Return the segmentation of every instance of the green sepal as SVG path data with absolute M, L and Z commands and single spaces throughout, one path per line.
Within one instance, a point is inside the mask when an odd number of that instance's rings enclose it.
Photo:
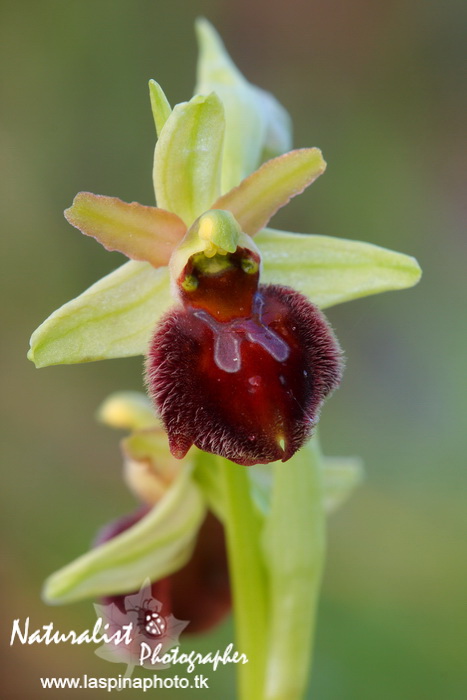
M 356 457 L 322 457 L 321 461 L 322 473 L 322 484 L 324 508 L 327 514 L 333 513 L 350 498 L 356 488 L 363 480 L 364 472 L 362 459 Z M 249 468 L 248 472 L 251 482 L 251 491 L 254 502 L 259 512 L 265 517 L 270 511 L 274 472 L 269 465 L 256 465 Z M 304 446 L 303 450 L 308 454 L 309 446 Z
M 97 282 L 79 296 L 64 305 L 43 322 L 31 337 L 31 348 L 27 356 L 38 367 L 60 364 L 79 363 L 141 354 L 145 352 L 157 322 L 173 303 L 170 291 L 169 274 L 167 268 L 154 269 L 149 263 L 130 261 Z
M 293 145 L 292 136 L 293 129 L 292 120 L 289 114 L 272 94 L 253 85 L 257 99 L 258 99 L 266 126 L 266 130 L 262 152 L 260 158 L 260 162 L 264 162 L 292 150 Z
M 272 95 L 254 86 L 247 81 L 235 65 L 226 50 L 220 37 L 212 25 L 204 17 L 196 21 L 199 50 L 196 93 L 205 94 L 215 91 L 224 105 L 226 117 L 226 129 L 222 170 L 222 192 L 228 191 L 258 167 L 262 161 L 290 150 L 292 144 L 291 133 L 291 120 L 286 111 Z
M 156 129 L 157 136 L 159 137 L 164 126 L 172 111 L 171 107 L 160 85 L 155 80 L 151 79 L 149 82 L 149 87 L 151 106 Z
M 215 93 L 207 96 L 197 95 L 188 102 L 177 104 L 165 124 L 156 145 L 153 171 L 156 199 L 159 207 L 175 213 L 189 226 L 201 214 L 206 211 L 220 194 L 221 161 L 225 123 L 223 106 Z
M 413 257 L 368 243 L 326 236 L 292 233 L 270 229 L 264 229 L 254 239 L 261 251 L 263 262 L 262 282 L 286 285 L 290 286 L 308 296 L 313 303 L 322 308 L 385 291 L 408 288 L 416 284 L 422 275 L 417 261 Z
M 190 558 L 198 530 L 205 515 L 205 505 L 199 489 L 192 480 L 190 468 L 186 468 L 168 490 L 159 503 L 144 517 L 129 529 L 85 554 L 47 579 L 43 593 L 44 600 L 50 603 L 66 603 L 90 597 L 129 593 L 139 588 L 148 577 L 152 581 L 161 579 L 180 569 Z

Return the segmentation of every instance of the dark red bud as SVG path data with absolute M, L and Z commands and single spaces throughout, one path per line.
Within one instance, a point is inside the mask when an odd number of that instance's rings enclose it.
M 340 346 L 322 313 L 301 294 L 286 286 L 260 286 L 252 298 L 251 313 L 244 315 L 230 313 L 229 320 L 221 320 L 212 313 L 212 305 L 196 307 L 185 304 L 185 308 L 174 308 L 160 323 L 150 345 L 147 361 L 147 380 L 150 392 L 167 431 L 171 450 L 175 457 L 183 457 L 192 444 L 205 451 L 217 454 L 243 465 L 288 460 L 309 438 L 324 399 L 340 382 L 342 367 Z M 232 310 L 236 308 L 236 289 L 228 296 Z
M 208 513 L 199 531 L 193 554 L 185 566 L 173 574 L 160 580 L 152 582 L 150 591 L 152 598 L 161 603 L 160 614 L 165 619 L 172 614 L 178 619 L 190 622 L 183 634 L 196 634 L 209 630 L 224 619 L 231 609 L 231 599 L 224 531 L 222 525 L 214 515 Z M 111 539 L 135 524 L 150 510 L 144 506 L 128 516 L 121 518 L 107 526 L 100 532 L 95 542 L 96 546 Z M 122 614 L 126 613 L 125 599 L 138 592 L 129 592 L 123 594 L 108 596 L 101 600 L 106 605 L 114 603 Z M 145 635 L 144 624 L 139 632 Z

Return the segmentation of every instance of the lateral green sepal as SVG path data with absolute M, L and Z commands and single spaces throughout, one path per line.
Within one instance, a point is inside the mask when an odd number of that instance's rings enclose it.
M 368 243 L 320 235 L 292 233 L 270 229 L 263 229 L 254 239 L 262 253 L 263 265 L 262 282 L 288 285 L 308 296 L 313 303 L 323 308 L 373 294 L 412 287 L 418 282 L 421 276 L 420 266 L 413 257 Z
M 38 368 L 51 365 L 79 363 L 144 354 L 157 322 L 173 303 L 170 291 L 168 268 L 154 269 L 149 263 L 130 261 L 97 282 L 79 296 L 64 305 L 49 316 L 32 335 L 28 357 Z

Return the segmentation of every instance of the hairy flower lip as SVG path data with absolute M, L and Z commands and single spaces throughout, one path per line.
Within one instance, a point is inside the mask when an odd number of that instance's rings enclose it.
M 146 380 L 151 395 L 167 431 L 172 455 L 182 458 L 193 443 L 203 451 L 215 453 L 244 466 L 290 459 L 309 437 L 324 399 L 339 383 L 342 369 L 341 350 L 323 315 L 299 293 L 289 288 L 271 285 L 259 288 L 264 307 L 262 321 L 271 332 L 268 338 L 250 336 L 249 317 L 232 324 L 219 323 L 227 328 L 221 351 L 217 346 L 216 326 L 189 309 L 173 308 L 156 330 L 146 361 Z M 281 354 L 283 345 L 291 351 Z M 238 367 L 233 366 L 238 352 Z

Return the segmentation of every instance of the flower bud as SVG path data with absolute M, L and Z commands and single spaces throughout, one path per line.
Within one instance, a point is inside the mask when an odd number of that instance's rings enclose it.
M 218 624 L 229 612 L 231 607 L 231 598 L 223 527 L 214 515 L 208 513 L 200 529 L 192 556 L 186 565 L 171 575 L 151 583 L 150 594 L 154 601 L 161 604 L 158 611 L 163 619 L 168 620 L 172 614 L 178 620 L 188 620 L 186 633 L 194 634 L 206 631 Z M 148 512 L 149 508 L 143 507 L 133 513 L 117 520 L 103 528 L 96 539 L 95 545 L 102 544 L 123 532 L 136 523 Z M 105 605 L 114 604 L 123 615 L 128 611 L 127 598 L 136 594 L 134 591 L 123 594 L 107 596 L 100 601 Z M 139 631 L 144 636 L 144 624 Z

